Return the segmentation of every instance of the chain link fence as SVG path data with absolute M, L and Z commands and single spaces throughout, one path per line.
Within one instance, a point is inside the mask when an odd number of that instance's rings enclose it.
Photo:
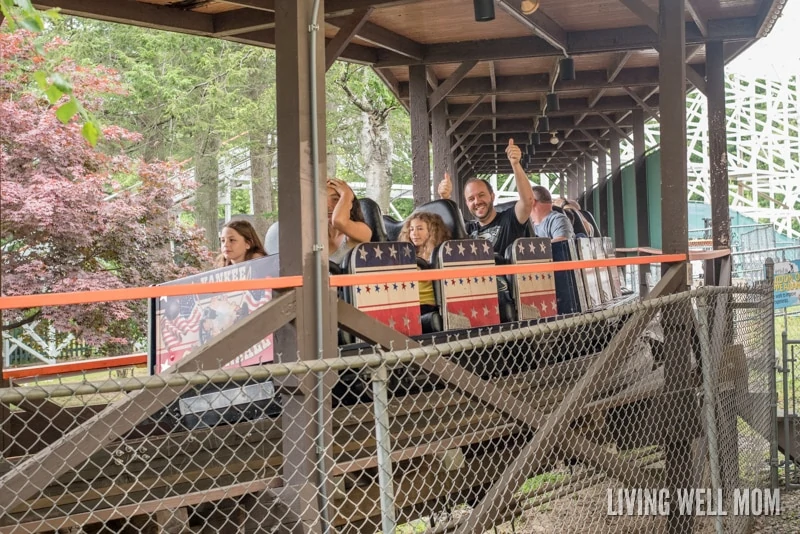
M 800 260 L 800 246 L 788 246 L 781 248 L 772 248 L 757 250 L 735 252 L 730 255 L 733 261 L 732 275 L 735 280 L 750 282 L 764 279 L 764 265 L 768 257 L 772 258 L 776 263 Z
M 772 292 L 766 284 L 734 288 L 708 288 L 517 328 L 452 333 L 436 339 L 437 343 L 385 349 L 365 345 L 352 347 L 332 359 L 124 379 L 0 389 L 0 399 L 10 412 L 2 434 L 0 532 L 377 532 L 551 532 L 666 532 L 667 528 L 698 532 L 744 532 L 747 516 L 698 517 L 680 513 L 682 492 L 703 489 L 723 496 L 722 508 L 732 510 L 737 488 L 764 488 L 769 482 L 771 412 L 774 374 Z

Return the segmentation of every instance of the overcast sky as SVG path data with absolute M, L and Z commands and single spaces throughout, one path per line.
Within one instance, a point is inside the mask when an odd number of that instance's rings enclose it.
M 754 44 L 727 67 L 727 71 L 749 76 L 755 76 L 776 79 L 784 79 L 794 75 L 800 75 L 800 20 L 800 0 L 788 0 L 782 11 L 782 15 L 778 20 L 767 37 Z

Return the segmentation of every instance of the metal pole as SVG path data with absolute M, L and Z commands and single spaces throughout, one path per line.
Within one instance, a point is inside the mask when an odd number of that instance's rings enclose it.
M 774 317 L 774 292 L 770 292 L 770 300 L 769 304 L 772 310 L 772 315 L 773 319 L 769 322 L 768 332 L 771 357 L 771 366 L 770 393 L 771 415 L 770 452 L 770 482 L 771 489 L 777 489 L 779 483 L 778 472 L 778 440 L 777 435 L 778 431 L 777 416 L 777 372 L 779 368 L 775 356 Z M 774 276 L 774 262 L 771 257 L 766 259 L 765 266 L 765 280 L 772 284 Z
M 712 372 L 712 360 L 710 343 L 708 334 L 709 330 L 707 317 L 708 311 L 707 298 L 700 298 L 698 305 L 699 326 L 698 331 L 701 347 L 701 356 L 704 398 L 704 411 L 709 451 L 710 470 L 712 487 L 715 496 L 721 494 L 721 485 L 717 426 L 716 428 L 715 407 L 716 398 L 714 394 L 716 389 Z M 715 531 L 719 534 L 723 533 L 722 515 L 715 515 Z
M 372 384 L 374 400 L 374 410 L 377 451 L 382 527 L 383 534 L 393 534 L 397 528 L 394 506 L 394 496 L 391 454 L 391 440 L 388 407 L 388 398 L 387 387 L 388 373 L 385 366 L 380 366 L 372 372 Z
M 782 367 L 781 372 L 783 375 L 783 393 L 784 397 L 783 402 L 784 434 L 784 449 L 785 487 L 787 491 L 790 489 L 791 453 L 790 428 L 788 389 L 788 355 L 787 330 L 782 331 Z

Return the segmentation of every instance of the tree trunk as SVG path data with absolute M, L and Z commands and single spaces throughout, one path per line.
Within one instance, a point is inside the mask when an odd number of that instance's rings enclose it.
M 274 153 L 269 143 L 269 133 L 255 133 L 250 136 L 251 140 L 250 149 L 251 173 L 253 202 L 254 216 L 255 214 L 254 225 L 257 234 L 263 239 L 269 226 L 276 220 L 276 212 L 273 200 L 272 166 L 274 159 Z
M 367 113 L 362 113 L 362 127 L 360 139 L 361 149 L 364 160 L 364 172 L 366 184 L 366 196 L 376 201 L 384 213 L 389 213 L 390 194 L 392 181 L 390 172 L 393 150 L 393 145 L 387 121 L 388 114 L 379 112 Z
M 209 133 L 198 146 L 195 157 L 195 178 L 198 185 L 195 197 L 195 206 L 198 226 L 204 229 L 207 246 L 213 251 L 219 251 L 218 226 L 218 195 L 219 167 L 218 154 L 220 146 L 220 139 L 215 133 Z

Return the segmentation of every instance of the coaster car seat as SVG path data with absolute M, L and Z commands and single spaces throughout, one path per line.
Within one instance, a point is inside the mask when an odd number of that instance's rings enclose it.
M 427 203 L 417 207 L 409 218 L 416 213 L 420 213 L 424 212 L 439 215 L 443 220 L 445 225 L 449 228 L 451 235 L 451 239 L 464 239 L 468 238 L 463 217 L 460 210 L 454 201 L 447 199 L 439 199 Z
M 358 199 L 358 200 L 365 219 L 365 223 L 369 226 L 372 231 L 370 242 L 383 242 L 388 241 L 382 213 L 380 207 L 374 200 L 367 198 Z
M 397 241 L 400 233 L 402 229 L 404 222 L 403 220 L 398 220 L 393 217 L 389 215 L 383 215 L 384 226 L 386 230 L 387 240 L 390 241 Z

